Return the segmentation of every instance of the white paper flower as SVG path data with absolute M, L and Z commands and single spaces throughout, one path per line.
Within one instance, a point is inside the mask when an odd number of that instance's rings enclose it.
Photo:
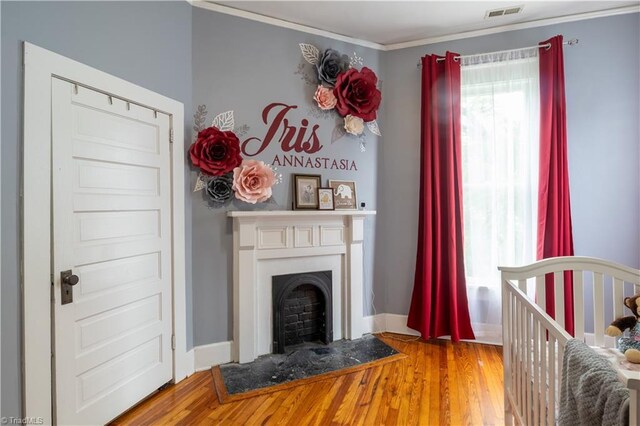
M 364 129 L 364 122 L 362 118 L 356 117 L 351 115 L 347 115 L 344 119 L 344 127 L 347 133 L 358 136 L 363 133 Z

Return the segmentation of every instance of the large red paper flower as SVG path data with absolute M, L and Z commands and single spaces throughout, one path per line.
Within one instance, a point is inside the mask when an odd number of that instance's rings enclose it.
M 370 69 L 364 66 L 360 72 L 353 68 L 338 75 L 334 90 L 334 94 L 337 100 L 336 109 L 341 116 L 351 115 L 362 118 L 366 122 L 372 121 L 376 119 L 376 115 L 381 99 L 381 94 L 377 87 L 377 75 Z
M 193 165 L 197 167 L 205 174 L 215 176 L 220 176 L 230 172 L 242 163 L 240 144 L 236 135 L 230 131 L 221 131 L 215 127 L 210 127 L 199 132 L 197 139 L 191 146 L 189 150 L 190 157 Z

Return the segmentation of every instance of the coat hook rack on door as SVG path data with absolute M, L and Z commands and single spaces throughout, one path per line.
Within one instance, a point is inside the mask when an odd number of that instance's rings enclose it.
M 163 110 L 159 110 L 156 108 L 151 107 L 138 102 L 135 102 L 129 99 L 120 96 L 114 95 L 100 89 L 86 85 L 80 82 L 74 81 L 74 80 L 57 75 L 53 76 L 58 80 L 66 81 L 78 87 L 82 87 L 96 92 L 104 94 L 106 96 L 127 102 L 134 105 L 153 111 L 156 117 L 158 113 L 166 114 L 171 117 L 172 114 Z

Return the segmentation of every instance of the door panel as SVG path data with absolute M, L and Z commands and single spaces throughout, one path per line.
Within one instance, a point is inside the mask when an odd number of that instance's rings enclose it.
M 172 378 L 171 323 L 171 241 L 169 116 L 81 87 L 76 91 L 73 84 L 53 78 L 52 138 L 53 202 L 54 350 L 56 414 L 58 424 L 98 424 L 110 421 Z M 61 305 L 60 271 L 71 270 L 80 280 L 73 288 L 73 303 Z
M 160 191 L 159 184 L 159 169 L 155 167 L 142 167 L 86 160 L 78 160 L 75 164 L 75 180 L 77 195 L 93 195 L 91 194 L 158 196 Z M 123 161 L 119 157 L 116 161 Z
M 74 272 L 79 276 L 80 280 L 83 284 L 74 295 L 74 300 L 79 301 L 84 298 L 98 296 L 105 292 L 112 292 L 121 290 L 121 286 L 128 285 L 131 292 L 131 287 L 150 282 L 156 282 L 160 280 L 160 253 L 155 253 L 138 255 L 124 259 L 103 262 L 91 265 L 80 266 Z

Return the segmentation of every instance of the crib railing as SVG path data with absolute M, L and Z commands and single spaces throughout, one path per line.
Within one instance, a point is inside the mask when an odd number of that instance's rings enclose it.
M 621 265 L 599 259 L 586 257 L 557 257 L 543 260 L 530 265 L 519 267 L 500 267 L 502 278 L 503 316 L 503 348 L 505 403 L 505 424 L 511 424 L 514 418 L 522 425 L 554 424 L 559 406 L 559 388 L 562 370 L 562 359 L 566 342 L 572 337 L 565 329 L 564 292 L 564 278 L 566 272 L 571 272 L 573 283 L 574 319 L 575 337 L 592 345 L 612 347 L 616 340 L 605 336 L 605 323 L 624 314 L 625 283 L 628 283 L 627 293 L 631 295 L 640 285 L 640 271 Z M 555 319 L 545 312 L 545 280 L 548 273 L 554 278 Z M 585 334 L 585 286 L 592 288 L 593 319 L 589 327 L 594 334 Z M 630 414 L 635 420 L 637 413 L 637 403 L 630 404 Z M 629 387 L 636 387 L 635 379 L 626 376 L 625 381 Z M 637 400 L 637 392 L 632 388 L 632 399 Z M 605 298 L 605 291 L 611 296 Z
M 550 316 L 528 298 L 526 294 L 507 279 L 503 284 L 503 320 L 503 345 L 504 380 L 505 392 L 505 424 L 512 424 L 512 414 L 521 425 L 554 425 L 559 401 L 559 379 L 562 369 L 562 360 L 565 344 L 571 337 L 565 330 L 558 327 Z

